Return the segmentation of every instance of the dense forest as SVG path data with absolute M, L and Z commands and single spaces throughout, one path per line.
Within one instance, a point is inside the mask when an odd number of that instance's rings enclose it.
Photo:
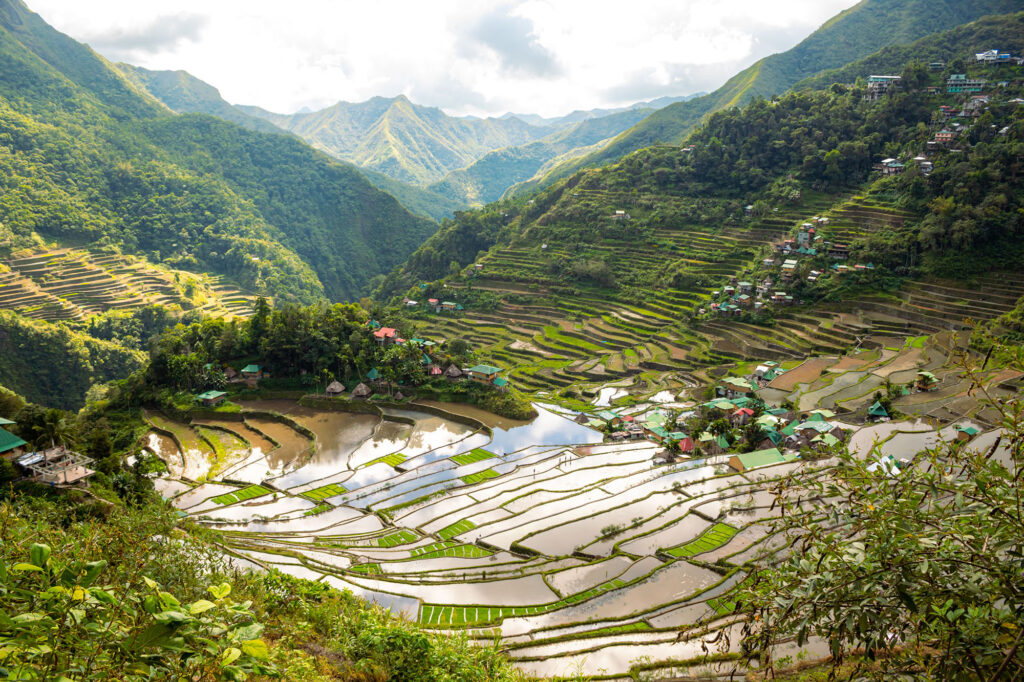
M 78 409 L 84 405 L 87 393 L 92 386 L 122 378 L 144 366 L 145 358 L 142 353 L 111 341 L 97 339 L 71 329 L 67 325 L 35 322 L 6 311 L 0 311 L 0 375 L 3 385 L 37 403 L 68 409 Z
M 178 267 L 227 274 L 249 289 L 291 300 L 310 302 L 324 296 L 338 300 L 357 297 L 373 277 L 391 269 L 437 228 L 433 222 L 411 215 L 390 196 L 374 188 L 357 170 L 326 158 L 297 139 L 284 135 L 254 132 L 209 116 L 176 116 L 134 86 L 91 50 L 56 32 L 16 0 L 0 2 L 0 202 L 0 248 L 7 251 L 38 244 L 42 238 L 72 244 L 109 245 Z

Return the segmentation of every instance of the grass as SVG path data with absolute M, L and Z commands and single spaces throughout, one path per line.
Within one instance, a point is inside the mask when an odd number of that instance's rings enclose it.
M 410 550 L 410 557 L 414 559 L 453 558 L 481 558 L 490 556 L 494 553 L 475 545 L 460 543 L 456 541 L 446 540 Z
M 442 540 L 449 540 L 458 535 L 466 532 L 476 527 L 475 524 L 467 520 L 461 520 L 440 530 L 437 534 Z
M 587 600 L 606 592 L 627 585 L 624 581 L 616 579 L 602 584 L 588 590 L 551 603 L 531 606 L 456 606 L 436 604 L 425 604 L 421 607 L 419 622 L 424 625 L 445 625 L 456 626 L 471 625 L 475 626 L 497 622 L 505 618 L 536 615 L 552 611 Z
M 460 477 L 466 484 L 475 484 L 490 479 L 498 477 L 500 474 L 492 469 L 487 469 L 477 473 Z
M 405 544 L 415 541 L 419 536 L 412 531 L 403 529 L 397 532 L 378 538 L 378 546 L 384 548 L 390 548 L 398 545 Z
M 457 455 L 450 458 L 453 461 L 460 465 L 472 464 L 473 463 L 495 457 L 495 454 L 480 448 L 475 448 L 469 452 Z
M 336 483 L 332 483 L 306 492 L 301 495 L 315 502 L 321 502 L 328 498 L 346 493 L 347 491 L 344 487 Z
M 253 485 L 233 492 L 220 495 L 212 498 L 212 501 L 221 505 L 228 505 L 240 502 L 270 494 L 270 490 L 260 485 Z
M 364 467 L 368 467 L 378 463 L 384 463 L 390 465 L 388 466 L 396 467 L 406 461 L 407 457 L 401 453 L 393 453 L 375 459 L 363 465 Z
M 333 508 L 330 504 L 323 503 L 305 512 L 303 516 L 314 516 L 328 511 Z
M 912 337 L 906 340 L 905 347 L 910 348 L 919 349 L 923 348 L 925 344 L 929 337 L 926 335 L 922 336 Z
M 676 558 L 686 558 L 716 549 L 726 544 L 738 533 L 738 529 L 723 523 L 717 523 L 695 539 L 689 542 L 666 551 L 667 554 Z

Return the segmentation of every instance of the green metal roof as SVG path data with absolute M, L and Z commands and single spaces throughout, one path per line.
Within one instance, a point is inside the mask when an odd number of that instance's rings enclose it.
M 597 413 L 597 417 L 605 421 L 611 421 L 620 418 L 620 415 L 610 410 L 602 410 Z
M 1 428 L 0 429 L 0 453 L 7 452 L 16 448 L 26 445 L 26 441 L 7 431 Z
M 262 367 L 256 364 L 249 364 L 240 371 L 243 373 L 257 373 L 261 371 Z
M 4 418 L 0 418 L 0 425 L 12 425 L 16 423 L 16 422 Z
M 372 368 L 366 375 L 366 379 L 373 381 L 377 380 L 381 377 L 379 370 L 376 368 Z
M 493 380 L 493 385 L 501 387 L 508 385 L 508 380 L 500 377 Z
M 213 390 L 209 390 L 196 396 L 196 400 L 213 400 L 227 395 L 227 392 Z
M 760 467 L 783 462 L 795 459 L 795 456 L 787 456 L 782 453 L 776 448 L 769 449 L 736 455 L 744 470 L 747 470 Z
M 957 426 L 956 429 L 961 432 L 965 433 L 971 436 L 973 436 L 979 433 L 979 429 L 970 426 L 966 427 L 961 426 Z
M 502 369 L 497 367 L 484 364 L 479 364 L 475 366 L 470 368 L 469 371 L 474 373 L 489 374 L 495 374 L 503 371 Z
M 869 407 L 868 412 L 869 416 L 875 416 L 888 417 L 888 413 L 884 407 L 880 404 L 881 403 L 877 401 Z

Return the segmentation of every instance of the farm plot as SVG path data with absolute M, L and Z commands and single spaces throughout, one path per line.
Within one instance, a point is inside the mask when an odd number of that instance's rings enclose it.
M 480 448 L 475 448 L 469 452 L 460 455 L 456 455 L 450 458 L 458 464 L 463 465 L 470 464 L 496 457 L 495 454 Z
M 270 490 L 260 485 L 254 485 L 239 490 L 212 498 L 212 501 L 220 505 L 228 505 L 252 499 L 270 494 Z
M 739 530 L 725 523 L 716 523 L 694 540 L 670 549 L 666 550 L 667 554 L 675 558 L 686 558 L 709 552 L 726 544 L 736 535 Z

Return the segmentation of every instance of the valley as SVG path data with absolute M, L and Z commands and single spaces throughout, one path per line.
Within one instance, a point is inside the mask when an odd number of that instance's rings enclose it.
M 18 0 L 0 0 L 0 595 L 0 674 L 19 679 L 289 679 L 309 681 L 610 680 L 1018 679 L 1024 672 L 1024 535 L 1020 514 L 1024 491 L 1024 5 L 1018 1 L 861 0 L 787 50 L 754 62 L 708 95 L 650 97 L 643 72 L 608 105 L 563 115 L 456 116 L 402 94 L 350 103 L 331 90 L 307 100 L 337 103 L 285 114 L 234 104 L 190 72 L 138 67 L 97 33 L 97 50 L 58 31 Z M 508 4 L 466 24 L 457 64 L 470 55 L 499 77 L 535 84 L 577 76 L 541 43 L 551 37 Z M 214 29 L 199 21 L 169 48 L 198 46 Z M 356 81 L 361 67 L 333 57 L 316 63 Z M 514 46 L 531 52 L 530 71 L 508 60 Z M 673 64 L 650 78 L 682 78 Z

